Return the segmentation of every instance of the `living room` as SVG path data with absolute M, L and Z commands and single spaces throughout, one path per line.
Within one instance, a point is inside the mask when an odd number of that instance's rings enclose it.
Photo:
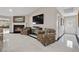
M 38 8 L 38 9 L 36 9 L 35 11 L 27 15 L 27 16 L 24 16 L 25 22 L 20 23 L 20 22 L 13 22 L 15 20 L 12 18 L 10 26 L 11 28 L 10 28 L 10 32 L 12 32 L 13 33 L 14 32 L 14 25 L 22 25 L 23 26 L 24 25 L 24 27 L 31 27 L 35 31 L 34 29 L 36 28 L 36 29 L 40 29 L 40 28 L 44 30 L 46 28 L 52 29 L 56 31 L 56 17 L 58 12 L 55 8 Z M 38 24 L 34 24 L 35 21 L 33 19 L 35 15 L 37 18 L 38 16 L 42 17 L 42 19 L 41 19 L 42 21 L 39 21 L 39 23 Z M 53 10 L 53 11 L 52 10 Z M 51 11 L 52 11 L 52 12 Z M 15 17 L 16 17 L 16 16 Z M 38 22 L 38 21 L 37 21 Z M 22 29 L 22 28 L 21 29 Z M 37 31 L 37 30 L 36 31 Z
M 61 14 L 64 12 L 62 11 L 61 13 L 61 9 L 63 8 L 64 11 L 65 8 L 62 7 L 62 8 L 52 7 L 38 7 L 40 8 L 36 7 L 14 7 L 12 8 L 8 7 L 4 8 L 6 7 L 0 9 L 8 11 L 7 13 L 3 13 L 1 14 L 5 16 L 10 20 L 9 23 L 9 33 L 5 33 L 5 35 L 3 32 L 3 41 L 2 39 L 3 43 L 2 46 L 5 47 L 1 50 L 4 51 L 79 51 L 78 48 L 78 43 L 77 39 L 75 38 L 75 35 L 69 35 L 75 33 L 78 37 L 77 33 L 78 35 L 78 20 L 76 23 L 74 26 L 75 26 L 77 30 L 74 29 L 73 26 L 70 27 L 66 26 L 68 23 L 68 21 L 65 21 L 65 24 L 63 19 L 77 19 L 77 18 L 73 12 L 73 15 L 69 13 L 66 13 L 66 15 L 64 14 L 65 15 Z M 72 28 L 73 30 L 71 33 L 70 30 L 66 30 L 69 28 L 69 29 Z M 74 8 L 68 8 L 66 9 L 76 9 Z M 66 37 L 66 41 L 64 38 L 62 37 Z M 64 25 L 65 27 L 65 33 L 64 30 Z M 64 41 L 62 44 L 62 40 Z M 73 46 L 73 42 L 75 43 Z M 71 25 L 73 25 L 72 23 L 74 22 L 72 22 Z M 58 47 L 59 49 L 59 50 L 57 49 Z M 3 12 L 5 11 L 0 11 Z M 76 15 L 78 14 L 77 12 Z M 75 39 L 76 39 L 77 40 L 73 40 Z M 71 22 L 70 20 L 69 22 Z M 71 37 L 72 39 L 70 39 Z M 62 48 L 63 46 L 63 50 Z M 31 41 L 32 40 L 34 41 Z

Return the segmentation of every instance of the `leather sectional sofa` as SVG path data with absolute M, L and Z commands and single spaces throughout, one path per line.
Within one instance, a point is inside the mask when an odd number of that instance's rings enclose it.
M 41 42 L 44 46 L 46 46 L 55 42 L 56 40 L 55 39 L 56 31 L 54 29 L 46 28 L 43 30 L 43 29 L 39 27 L 34 27 L 37 29 L 32 29 L 31 27 L 28 27 L 24 28 L 21 32 L 21 34 L 26 35 L 28 35 L 33 34 L 33 35 L 37 36 L 37 40 Z M 34 34 L 34 33 L 35 33 L 36 34 Z

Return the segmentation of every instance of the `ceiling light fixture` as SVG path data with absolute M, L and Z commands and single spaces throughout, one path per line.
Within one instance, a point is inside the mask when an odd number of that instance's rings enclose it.
M 13 10 L 11 9 L 9 9 L 9 12 L 13 12 Z

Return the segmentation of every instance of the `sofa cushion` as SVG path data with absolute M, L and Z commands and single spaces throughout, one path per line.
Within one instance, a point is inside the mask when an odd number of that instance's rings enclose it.
M 45 29 L 45 33 L 55 33 L 56 31 L 54 29 L 46 28 Z

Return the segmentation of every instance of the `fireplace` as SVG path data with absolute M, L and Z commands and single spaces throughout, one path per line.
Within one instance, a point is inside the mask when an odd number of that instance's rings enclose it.
M 24 27 L 24 25 L 14 25 L 14 33 L 20 33 Z

